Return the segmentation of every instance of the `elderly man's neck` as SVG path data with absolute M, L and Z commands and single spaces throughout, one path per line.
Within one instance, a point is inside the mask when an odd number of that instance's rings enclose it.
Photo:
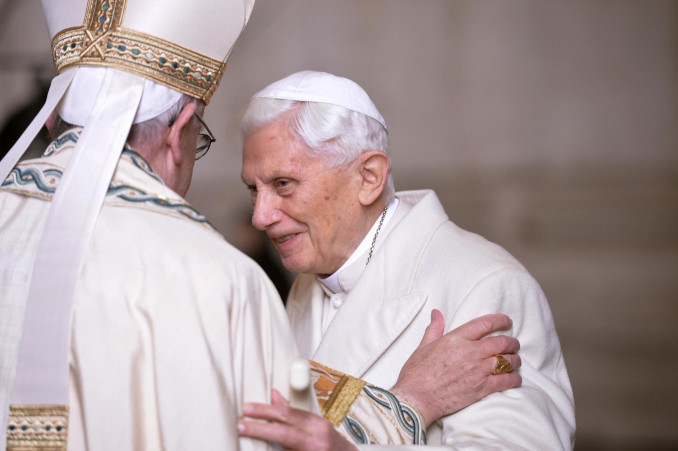
M 384 195 L 382 193 L 377 200 L 368 206 L 363 207 L 364 209 L 364 221 L 362 221 L 362 226 L 360 232 L 356 234 L 355 244 L 352 250 L 352 254 L 366 237 L 370 231 L 381 218 L 384 211 L 387 205 L 387 203 Z
M 363 206 L 363 212 L 359 227 L 356 228 L 351 240 L 351 244 L 343 259 L 336 265 L 332 272 L 325 274 L 316 274 L 319 278 L 324 279 L 334 274 L 349 263 L 351 263 L 363 254 L 363 251 L 369 251 L 370 245 L 366 241 L 370 240 L 376 235 L 376 230 L 370 233 L 374 228 L 379 226 L 378 222 L 382 220 L 385 209 L 387 204 L 385 200 L 385 196 L 381 195 L 375 202 L 367 206 Z M 360 249 L 359 255 L 355 254 L 361 246 L 365 249 Z

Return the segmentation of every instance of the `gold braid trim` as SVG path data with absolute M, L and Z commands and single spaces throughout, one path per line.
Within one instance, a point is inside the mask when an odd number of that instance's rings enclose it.
M 361 391 L 366 384 L 364 381 L 331 369 L 313 361 L 309 361 L 311 368 L 311 373 L 314 380 L 314 387 L 323 416 L 329 420 L 335 427 L 341 424 L 353 403 L 359 395 Z
M 55 35 L 52 41 L 52 54 L 56 72 L 60 73 L 67 68 L 79 65 L 103 66 L 117 68 L 140 75 L 202 100 L 207 104 L 217 88 L 223 74 L 226 64 L 173 43 L 144 33 L 121 27 L 126 5 L 126 0 L 89 0 L 86 15 L 83 26 L 63 30 Z
M 60 405 L 10 405 L 10 413 L 7 431 L 7 451 L 66 451 L 68 419 L 68 406 Z

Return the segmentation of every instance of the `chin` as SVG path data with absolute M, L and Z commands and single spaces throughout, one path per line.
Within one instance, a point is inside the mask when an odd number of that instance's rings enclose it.
M 306 273 L 313 274 L 313 268 L 309 265 L 302 262 L 296 261 L 291 258 L 287 259 L 283 258 L 282 263 L 286 270 L 293 273 Z

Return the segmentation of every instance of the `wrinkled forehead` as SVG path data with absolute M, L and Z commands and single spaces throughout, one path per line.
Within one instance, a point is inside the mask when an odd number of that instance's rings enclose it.
M 330 159 L 324 150 L 310 147 L 290 123 L 294 115 L 289 111 L 280 115 L 273 121 L 259 128 L 245 137 L 243 147 L 243 160 L 245 157 L 245 153 L 249 150 L 247 157 L 251 160 L 262 161 L 277 158 L 284 152 L 289 156 L 304 156 L 302 164 L 314 163 L 328 169 L 332 167 Z

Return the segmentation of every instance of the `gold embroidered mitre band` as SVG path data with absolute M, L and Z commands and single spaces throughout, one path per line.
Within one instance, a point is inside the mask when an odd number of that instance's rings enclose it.
M 69 28 L 57 33 L 52 40 L 52 56 L 57 73 L 61 73 L 64 69 L 77 65 L 103 66 L 121 69 L 141 75 L 202 100 L 207 104 L 219 83 L 226 65 L 225 61 L 216 60 L 163 39 L 141 32 L 125 28 L 121 26 L 125 11 L 127 0 L 89 0 L 84 22 L 81 27 Z

